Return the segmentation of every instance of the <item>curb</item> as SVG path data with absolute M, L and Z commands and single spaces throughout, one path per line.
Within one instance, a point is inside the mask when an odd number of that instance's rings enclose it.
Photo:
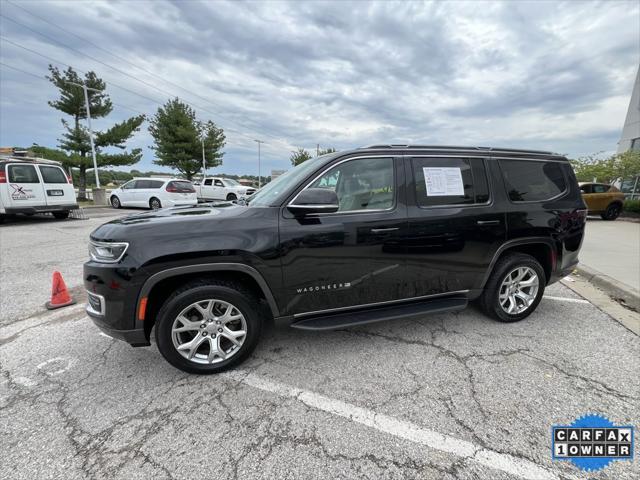
M 590 267 L 580 264 L 574 271 L 589 282 L 598 287 L 614 298 L 621 300 L 629 307 L 635 309 L 635 311 L 640 312 L 640 295 L 637 290 L 598 271 Z

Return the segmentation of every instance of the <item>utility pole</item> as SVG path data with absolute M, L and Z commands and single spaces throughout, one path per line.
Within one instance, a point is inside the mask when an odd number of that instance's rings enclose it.
M 203 180 L 204 182 L 204 177 L 206 177 L 206 164 L 205 155 L 204 140 L 204 136 L 201 137 L 202 149 L 202 156 L 203 176 Z
M 95 150 L 94 139 L 91 123 L 91 118 L 89 102 L 88 94 L 88 90 L 97 92 L 101 92 L 101 90 L 90 88 L 84 84 L 80 84 L 72 82 L 66 82 L 72 85 L 78 86 L 82 88 L 84 93 L 86 112 L 89 132 L 92 155 L 93 163 L 94 167 L 94 171 L 96 182 L 96 186 L 99 190 L 100 186 L 96 156 Z
M 263 141 L 255 139 L 257 140 L 253 140 L 258 143 L 258 179 L 259 183 L 258 188 L 259 190 L 261 187 L 261 144 L 266 143 Z

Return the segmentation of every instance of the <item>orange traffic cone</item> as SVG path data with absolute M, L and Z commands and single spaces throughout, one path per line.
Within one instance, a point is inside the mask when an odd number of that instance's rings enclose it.
M 77 302 L 72 299 L 70 295 L 60 272 L 54 270 L 53 279 L 51 301 L 45 304 L 46 308 L 50 310 L 74 304 Z

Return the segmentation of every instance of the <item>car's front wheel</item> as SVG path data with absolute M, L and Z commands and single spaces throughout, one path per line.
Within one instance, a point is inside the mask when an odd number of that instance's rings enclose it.
M 540 263 L 532 256 L 520 253 L 509 253 L 498 260 L 480 298 L 480 304 L 485 313 L 497 320 L 504 322 L 513 322 L 521 320 L 528 316 L 535 310 L 543 295 L 546 283 L 545 273 Z
M 608 206 L 605 212 L 601 214 L 601 219 L 611 221 L 617 219 L 621 212 L 622 208 L 620 204 L 616 203 L 615 203 Z
M 114 195 L 110 198 L 110 202 L 113 208 L 117 209 L 121 208 L 121 203 L 118 197 Z
M 231 193 L 229 193 L 226 198 L 227 201 L 232 201 L 237 200 L 237 196 L 235 194 Z
M 167 300 L 159 312 L 156 327 L 156 339 L 159 350 L 168 362 L 180 369 L 189 373 L 206 374 L 218 373 L 242 362 L 254 349 L 258 341 L 262 324 L 258 299 L 250 292 L 237 283 L 210 279 L 204 279 L 189 283 L 172 294 Z

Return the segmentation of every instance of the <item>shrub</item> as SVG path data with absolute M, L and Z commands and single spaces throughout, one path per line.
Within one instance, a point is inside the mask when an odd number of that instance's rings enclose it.
M 636 199 L 638 200 L 625 200 L 623 208 L 624 211 L 629 212 L 640 213 L 640 199 Z

